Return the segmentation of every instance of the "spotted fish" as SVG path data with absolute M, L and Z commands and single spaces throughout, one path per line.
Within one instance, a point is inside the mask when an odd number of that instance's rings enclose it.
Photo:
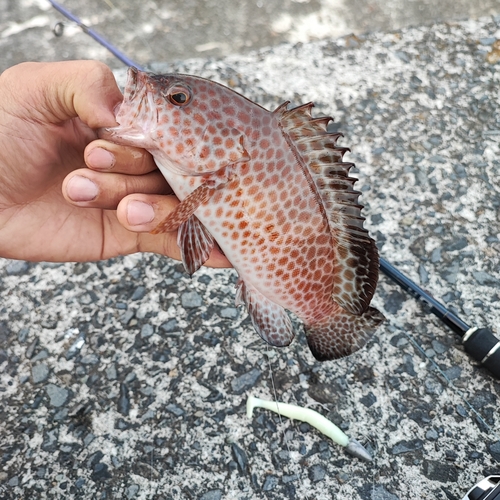
M 309 346 L 314 356 L 321 361 L 347 356 L 365 344 L 383 318 L 380 312 L 369 306 L 377 284 L 379 263 L 376 245 L 364 228 L 358 191 L 352 189 L 356 180 L 348 175 L 353 164 L 342 161 L 346 149 L 335 144 L 340 134 L 326 132 L 330 117 L 311 117 L 312 102 L 289 110 L 287 101 L 272 113 L 222 85 L 198 77 L 185 75 L 153 75 L 130 68 L 123 101 L 116 113 L 117 127 L 107 129 L 106 136 L 116 143 L 141 147 L 149 151 L 180 201 L 176 209 L 155 229 L 155 233 L 178 230 L 178 243 L 186 270 L 192 274 L 206 261 L 216 242 L 239 274 L 236 296 L 236 304 L 245 304 L 255 329 L 265 341 L 274 346 L 287 346 L 295 336 L 287 310 L 292 311 L 303 321 Z

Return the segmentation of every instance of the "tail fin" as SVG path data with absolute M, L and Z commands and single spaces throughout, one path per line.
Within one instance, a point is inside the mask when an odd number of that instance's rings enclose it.
M 361 315 L 354 315 L 346 311 L 336 304 L 335 305 L 332 314 L 321 322 L 305 325 L 305 330 L 308 344 L 312 353 L 317 360 L 324 361 L 336 359 L 348 356 L 364 346 L 371 337 L 378 326 L 385 318 L 377 309 L 370 307 Z

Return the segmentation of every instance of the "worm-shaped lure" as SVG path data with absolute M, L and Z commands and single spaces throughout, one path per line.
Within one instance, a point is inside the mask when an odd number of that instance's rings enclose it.
M 249 395 L 247 402 L 247 417 L 252 419 L 254 407 L 259 407 L 264 408 L 291 419 L 298 420 L 309 424 L 314 427 L 340 445 L 344 447 L 349 454 L 366 461 L 373 461 L 370 453 L 356 440 L 348 437 L 340 428 L 320 414 L 313 410 L 285 403 L 265 400 Z

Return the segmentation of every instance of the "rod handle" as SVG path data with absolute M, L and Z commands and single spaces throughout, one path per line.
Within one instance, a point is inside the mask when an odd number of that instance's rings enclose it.
M 498 379 L 500 379 L 500 340 L 492 332 L 489 328 L 481 328 L 479 329 L 471 328 L 464 336 L 462 340 L 463 345 L 466 352 L 494 375 Z

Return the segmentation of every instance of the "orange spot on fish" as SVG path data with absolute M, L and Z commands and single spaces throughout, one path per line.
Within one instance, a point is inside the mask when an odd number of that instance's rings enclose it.
M 201 125 L 205 125 L 206 121 L 206 119 L 199 113 L 195 113 L 193 117 L 195 121 Z

